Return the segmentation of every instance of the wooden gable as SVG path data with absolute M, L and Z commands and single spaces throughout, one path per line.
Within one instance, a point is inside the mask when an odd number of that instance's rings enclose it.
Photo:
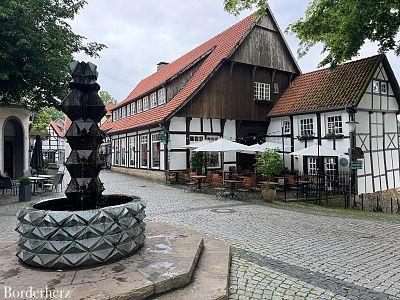
M 266 14 L 260 17 L 253 29 L 232 56 L 230 60 L 237 62 L 279 70 L 297 74 L 300 74 L 300 69 L 291 52 L 270 10 L 267 10 Z

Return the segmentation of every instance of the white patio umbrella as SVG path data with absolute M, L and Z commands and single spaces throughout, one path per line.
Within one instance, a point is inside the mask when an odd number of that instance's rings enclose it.
M 333 157 L 346 156 L 345 154 L 339 151 L 331 149 L 327 147 L 320 145 L 315 145 L 290 153 L 290 155 L 305 156 L 322 156 Z
M 220 139 L 198 148 L 193 150 L 193 151 L 198 152 L 220 152 L 221 154 L 221 162 L 222 170 L 224 173 L 224 153 L 227 152 L 245 152 L 250 151 L 248 146 L 222 138 L 220 138 Z
M 193 151 L 200 152 L 239 152 L 250 151 L 248 146 L 222 138 L 220 138 L 220 139 L 198 148 Z
M 185 145 L 179 148 L 184 149 L 196 149 L 206 145 L 210 143 L 211 142 L 207 140 L 203 140 L 201 141 L 188 144 L 190 145 Z
M 266 142 L 262 144 L 255 144 L 251 146 L 249 146 L 250 150 L 250 151 L 259 152 L 263 152 L 269 149 L 274 149 L 280 151 L 284 150 L 283 149 L 282 144 L 271 142 Z M 284 145 L 285 150 L 289 148 L 291 147 L 288 145 Z

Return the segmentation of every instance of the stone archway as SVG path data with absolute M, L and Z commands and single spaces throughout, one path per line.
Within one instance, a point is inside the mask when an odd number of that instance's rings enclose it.
M 20 120 L 15 117 L 11 117 L 4 123 L 3 130 L 3 152 L 4 170 L 10 177 L 14 178 L 18 178 L 23 176 L 24 163 L 24 131 Z

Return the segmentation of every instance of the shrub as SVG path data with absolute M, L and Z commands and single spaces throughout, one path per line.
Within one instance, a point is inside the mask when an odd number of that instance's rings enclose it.
M 23 177 L 19 179 L 19 184 L 23 186 L 24 185 L 29 185 L 31 184 L 31 180 L 30 179 L 26 177 Z
M 270 149 L 261 154 L 257 159 L 255 167 L 256 167 L 256 171 L 266 178 L 270 178 L 274 177 L 279 176 L 283 173 L 284 168 L 284 164 L 281 158 L 278 153 L 274 150 Z

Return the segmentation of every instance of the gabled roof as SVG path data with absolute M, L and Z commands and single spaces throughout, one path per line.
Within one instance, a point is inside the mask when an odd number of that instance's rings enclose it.
M 180 92 L 172 99 L 164 105 L 145 112 L 121 119 L 112 123 L 112 128 L 110 132 L 116 132 L 132 128 L 140 127 L 161 122 L 181 107 L 207 80 L 217 68 L 221 65 L 223 61 L 229 57 L 254 26 L 257 20 L 256 14 L 252 14 L 238 23 L 194 49 L 140 82 L 125 100 L 116 106 L 116 109 L 141 97 L 155 89 L 160 87 L 168 81 L 188 69 L 196 63 L 204 59 L 201 65 Z
M 366 58 L 342 64 L 332 71 L 328 68 L 302 74 L 295 79 L 269 113 L 267 117 L 272 117 L 304 113 L 314 111 L 320 111 L 353 106 L 357 106 L 362 96 L 365 92 L 377 68 L 381 62 L 385 65 L 389 72 L 388 73 L 392 78 L 395 83 L 393 87 L 396 97 L 398 94 L 398 85 L 385 55 L 376 55 L 371 57 Z
M 111 116 L 112 113 L 111 112 L 112 109 L 116 107 L 116 104 L 110 103 L 106 103 L 105 106 L 106 112 L 106 116 Z
M 64 135 L 64 134 L 61 128 L 53 121 L 52 122 L 51 120 L 50 125 L 58 136 L 59 137 L 63 137 Z

